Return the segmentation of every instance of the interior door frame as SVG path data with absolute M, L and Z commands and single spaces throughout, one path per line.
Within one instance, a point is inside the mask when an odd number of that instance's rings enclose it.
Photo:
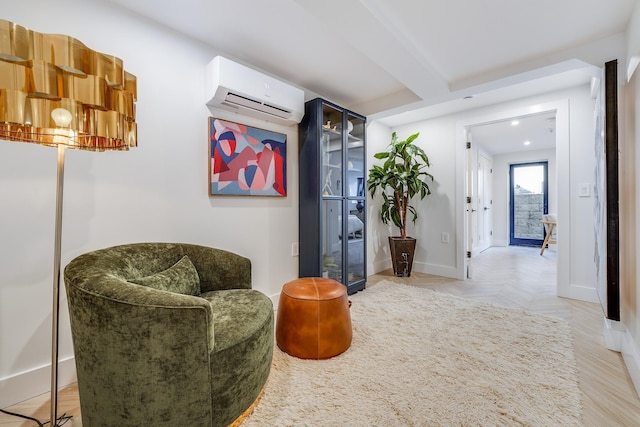
M 464 239 L 465 243 L 464 266 L 464 274 L 467 279 L 472 278 L 471 259 L 474 243 L 474 215 L 475 211 L 473 201 L 476 190 L 474 186 L 474 160 L 472 145 L 472 131 L 466 132 L 465 143 L 465 182 L 465 230 Z
M 467 134 L 475 126 L 546 112 L 556 112 L 556 160 L 558 167 L 557 176 L 557 209 L 558 221 L 564 223 L 570 223 L 570 205 L 571 189 L 568 169 L 561 165 L 570 165 L 569 99 L 565 98 L 538 104 L 522 104 L 483 114 L 467 116 L 456 122 L 456 162 L 458 169 L 456 176 L 456 195 L 455 208 L 456 236 L 456 278 L 464 281 L 467 265 L 466 250 L 467 235 L 469 231 L 466 221 L 466 194 L 465 190 L 467 169 L 466 160 L 466 150 Z M 558 265 L 557 274 L 557 295 L 582 300 L 588 300 L 592 296 L 591 292 L 572 285 L 570 281 L 570 263 L 572 248 L 570 234 L 568 227 L 558 228 L 557 261 Z

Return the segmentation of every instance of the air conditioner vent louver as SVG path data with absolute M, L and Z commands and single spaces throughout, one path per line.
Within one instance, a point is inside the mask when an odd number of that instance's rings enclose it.
M 207 94 L 206 102 L 209 107 L 222 108 L 253 117 L 286 125 L 290 125 L 301 122 L 304 112 L 304 91 L 273 78 L 219 56 L 208 63 L 205 83 Z
M 272 105 L 271 105 L 267 103 L 262 104 L 269 108 L 276 110 L 278 110 L 289 115 L 292 113 L 290 110 L 285 109 Z
M 225 103 L 233 105 L 237 108 L 241 106 L 276 116 L 285 119 L 291 118 L 292 112 L 289 110 L 270 105 L 266 103 L 255 100 L 245 96 L 229 92 L 225 100 Z

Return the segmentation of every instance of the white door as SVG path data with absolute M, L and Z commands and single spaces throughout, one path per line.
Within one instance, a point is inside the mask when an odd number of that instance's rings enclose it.
M 477 181 L 478 185 L 477 196 L 477 225 L 476 229 L 477 235 L 477 250 L 480 252 L 489 248 L 492 243 L 492 197 L 491 193 L 492 181 L 492 160 L 479 153 L 478 158 Z

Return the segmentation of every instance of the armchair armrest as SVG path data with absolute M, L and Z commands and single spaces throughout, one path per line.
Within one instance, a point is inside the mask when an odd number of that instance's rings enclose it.
M 214 345 L 212 307 L 206 300 L 198 297 L 178 294 L 133 284 L 113 276 L 105 275 L 101 277 L 92 276 L 82 283 L 67 282 L 66 288 L 69 301 L 71 325 L 78 376 L 80 396 L 87 400 L 83 405 L 83 422 L 93 425 L 122 425 L 115 420 L 129 419 L 132 425 L 139 425 L 152 414 L 157 417 L 169 408 L 184 412 L 185 425 L 201 425 L 202 421 L 212 417 L 210 382 L 202 379 L 210 378 L 209 366 Z M 151 391 L 158 388 L 163 389 L 160 394 Z
M 100 317 L 107 318 L 118 316 L 118 311 L 126 308 L 147 314 L 139 318 L 140 325 L 133 324 L 123 325 L 134 329 L 143 327 L 150 322 L 152 316 L 156 324 L 164 324 L 166 328 L 176 329 L 175 310 L 180 308 L 182 313 L 181 321 L 186 319 L 186 311 L 190 312 L 190 320 L 186 321 L 187 328 L 194 328 L 196 324 L 202 325 L 202 333 L 206 331 L 208 352 L 212 351 L 214 347 L 213 309 L 208 301 L 200 297 L 169 292 L 131 283 L 121 278 L 106 273 L 100 275 L 87 278 L 78 282 L 65 274 L 65 282 L 69 299 L 74 299 L 73 309 L 78 311 L 78 307 L 87 307 L 87 316 L 94 317 L 96 313 L 90 314 L 97 309 L 108 310 Z M 84 304 L 78 302 L 82 300 Z

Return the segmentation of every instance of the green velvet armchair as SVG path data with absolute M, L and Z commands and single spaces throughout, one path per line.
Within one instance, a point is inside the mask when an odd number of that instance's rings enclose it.
M 83 427 L 102 426 L 169 426 L 176 427 L 226 426 L 242 417 L 258 399 L 269 375 L 273 351 L 273 306 L 271 300 L 261 292 L 251 289 L 251 265 L 248 259 L 224 250 L 189 244 L 169 243 L 135 243 L 98 250 L 76 257 L 65 267 L 64 276 L 68 300 Z

